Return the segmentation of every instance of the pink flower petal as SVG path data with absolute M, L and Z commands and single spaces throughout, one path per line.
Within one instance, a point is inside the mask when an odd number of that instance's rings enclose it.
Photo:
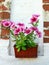
M 36 27 L 30 27 L 31 30 L 34 31 L 38 30 L 38 28 Z
M 6 21 L 2 21 L 2 25 L 5 27 L 10 27 L 11 24 L 10 21 L 4 20 Z
M 11 29 L 15 29 L 16 27 L 15 23 L 13 22 L 11 22 L 11 26 L 10 27 Z
M 35 14 L 31 16 L 35 17 L 39 17 L 41 15 Z
M 31 29 L 28 28 L 23 31 L 27 34 L 30 34 L 31 33 Z
M 40 31 L 39 30 L 37 31 L 36 32 L 39 38 L 42 36 Z
M 24 26 L 24 24 L 23 23 L 19 23 L 16 25 L 20 26 Z
M 11 29 L 15 29 L 15 25 L 14 24 L 10 26 Z
M 38 20 L 38 18 L 37 17 L 33 17 L 29 20 L 31 20 L 31 23 L 37 22 Z
M 15 35 L 19 34 L 20 30 L 20 28 L 16 28 L 14 31 L 14 33 Z

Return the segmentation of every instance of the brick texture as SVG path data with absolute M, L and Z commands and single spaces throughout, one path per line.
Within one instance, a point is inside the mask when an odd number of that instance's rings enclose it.
M 45 34 L 45 36 L 49 36 L 49 30 L 44 30 Z
M 47 22 L 44 22 L 44 27 L 47 27 L 45 28 L 49 27 L 49 22 L 45 21 Z
M 49 11 L 49 4 L 46 5 L 45 3 L 43 6 L 43 8 L 45 11 Z
M 2 39 L 9 39 L 10 31 L 9 29 L 3 29 L 3 27 L 1 32 L 2 34 Z M 6 33 L 6 37 L 5 35 Z M 3 34 L 3 32 L 4 32 L 4 33 Z
M 2 15 L 0 12 L 0 20 L 2 16 Z
M 1 0 L 0 1 L 1 2 L 5 1 L 3 2 L 5 3 L 1 3 L 0 8 L 0 20 L 2 23 L 2 20 L 6 20 L 4 19 L 9 20 L 10 18 L 10 4 L 11 0 Z M 9 30 L 5 29 L 7 28 L 3 29 L 5 27 L 1 26 L 1 38 L 4 39 L 9 39 L 9 34 L 10 34 Z M 4 33 L 3 34 L 3 32 L 4 32 Z
M 0 10 L 8 10 L 8 8 L 6 6 L 2 5 L 0 6 Z
M 9 19 L 10 17 L 10 13 L 8 12 L 1 12 L 0 15 L 1 18 L 4 19 Z
M 43 38 L 43 42 L 48 43 L 49 43 L 49 38 Z
M 49 3 L 49 0 L 43 0 L 44 3 Z
M 44 35 L 43 42 L 45 43 L 49 43 L 49 0 L 43 0 L 44 5 L 43 3 L 44 16 L 44 30 L 43 33 L 44 31 Z
M 0 2 L 6 1 L 4 0 L 0 0 Z

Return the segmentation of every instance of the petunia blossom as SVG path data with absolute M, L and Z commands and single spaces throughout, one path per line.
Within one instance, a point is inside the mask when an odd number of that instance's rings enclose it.
M 25 26 L 24 25 L 23 23 L 18 23 L 17 25 L 21 27 Z
M 27 34 L 30 34 L 32 32 L 30 28 L 27 28 L 23 31 Z
M 36 32 L 39 38 L 42 36 L 40 31 L 39 30 L 37 31 Z
M 19 28 L 20 26 L 21 32 L 24 32 L 25 27 L 24 23 L 18 23 L 19 24 L 17 24 Z
M 11 26 L 11 22 L 9 21 L 5 21 L 7 20 L 3 21 L 2 20 L 2 25 L 5 27 L 10 27 Z
M 31 20 L 31 24 L 38 21 L 38 18 L 37 17 L 33 17 L 29 20 Z
M 36 27 L 31 27 L 29 28 L 33 31 L 37 31 L 39 29 Z
M 14 35 L 15 35 L 19 34 L 20 30 L 20 28 L 16 28 L 14 31 Z
M 20 28 L 21 30 L 22 33 L 24 30 L 24 28 L 23 27 Z
M 15 29 L 15 25 L 13 23 L 10 27 L 11 29 Z
M 13 22 L 11 22 L 11 26 L 10 27 L 11 29 L 15 29 L 16 27 L 15 23 Z
M 39 17 L 41 15 L 35 14 L 31 16 L 35 17 Z

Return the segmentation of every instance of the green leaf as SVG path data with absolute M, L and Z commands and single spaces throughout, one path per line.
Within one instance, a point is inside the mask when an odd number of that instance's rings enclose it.
M 26 50 L 26 47 L 22 47 L 22 50 Z
M 26 43 L 24 43 L 23 46 L 26 46 Z
M 24 42 L 23 41 L 22 46 L 26 46 L 26 43 Z
M 39 22 L 39 19 L 37 22 L 32 24 L 32 25 L 37 27 Z
M 31 46 L 34 47 L 36 47 L 36 43 L 34 42 L 32 42 Z
M 14 34 L 12 30 L 10 30 L 11 33 L 14 37 Z
M 20 49 L 19 47 L 17 51 L 18 51 L 19 53 Z
M 19 48 L 21 46 L 17 45 L 16 48 Z

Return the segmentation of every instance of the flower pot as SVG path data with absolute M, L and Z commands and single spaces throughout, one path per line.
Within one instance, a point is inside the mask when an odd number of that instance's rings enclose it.
M 23 51 L 25 50 L 21 50 L 20 52 L 18 52 L 16 47 L 14 46 L 15 57 L 18 58 L 37 58 L 38 46 L 39 45 L 35 46 L 37 47 L 27 48 L 27 50 Z
M 1 38 L 4 39 L 9 39 L 10 33 L 10 28 L 5 29 L 7 28 L 2 28 L 1 33 Z

